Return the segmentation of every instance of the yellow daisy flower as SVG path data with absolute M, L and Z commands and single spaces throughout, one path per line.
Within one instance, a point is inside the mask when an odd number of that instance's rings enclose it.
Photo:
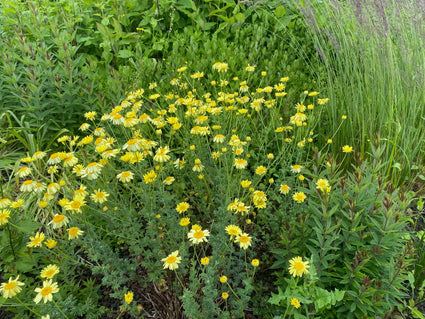
M 51 279 L 50 279 L 46 281 L 43 281 L 43 288 L 36 288 L 34 291 L 38 293 L 36 297 L 35 296 L 34 301 L 37 305 L 42 299 L 45 304 L 48 301 L 52 301 L 52 297 L 53 293 L 58 293 L 59 289 L 56 282 L 54 283 L 53 284 Z
M 290 274 L 294 276 L 294 277 L 299 276 L 297 277 L 302 277 L 303 274 L 308 274 L 309 272 L 307 268 L 309 268 L 308 261 L 302 261 L 302 257 L 298 257 L 300 256 L 292 258 L 289 262 L 290 264 L 289 270 Z
M 9 281 L 6 283 L 2 283 L 0 288 L 3 298 L 8 299 L 6 298 L 11 298 L 18 294 L 22 289 L 19 287 L 24 285 L 24 283 L 19 281 L 19 275 L 15 278 L 17 279 L 12 279 L 12 277 L 9 277 Z
M 161 261 L 165 262 L 164 263 L 163 268 L 166 269 L 174 270 L 178 268 L 178 265 L 181 261 L 181 257 L 178 256 L 179 252 L 178 250 L 172 253 L 165 258 L 164 257 Z

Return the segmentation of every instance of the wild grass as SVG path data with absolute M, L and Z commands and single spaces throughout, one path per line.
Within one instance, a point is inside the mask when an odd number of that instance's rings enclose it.
M 356 150 L 363 156 L 370 151 L 371 142 L 381 143 L 385 147 L 384 158 L 389 159 L 388 165 L 384 168 L 386 174 L 391 175 L 396 183 L 403 184 L 423 162 L 423 146 L 425 102 L 425 70 L 423 62 L 425 58 L 425 26 L 422 22 L 424 17 L 424 1 L 392 1 L 349 0 L 344 2 L 334 1 L 310 1 L 300 6 L 314 40 L 314 44 L 325 67 L 325 72 L 320 80 L 321 90 L 326 91 L 330 99 L 326 121 L 322 131 L 336 132 L 340 117 L 347 114 L 348 125 L 338 132 L 340 142 L 347 139 L 355 141 Z M 342 147 L 339 141 L 333 144 L 335 152 Z

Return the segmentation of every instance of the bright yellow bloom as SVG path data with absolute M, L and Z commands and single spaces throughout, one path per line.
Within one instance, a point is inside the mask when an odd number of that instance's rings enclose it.
M 176 211 L 180 213 L 180 214 L 187 211 L 190 207 L 189 203 L 185 202 L 180 202 L 182 203 L 177 204 L 176 209 Z
M 251 262 L 252 266 L 254 267 L 258 267 L 259 265 L 259 260 L 257 259 L 253 259 Z
M 353 151 L 353 148 L 351 146 L 347 145 L 345 145 L 344 147 L 343 145 L 342 151 L 345 153 L 349 153 Z
M 101 204 L 106 202 L 109 195 L 107 192 L 99 190 L 94 190 L 94 193 L 90 195 L 90 197 L 95 203 L 99 203 Z
M 301 305 L 298 299 L 294 298 L 292 298 L 290 302 L 292 306 L 293 305 L 296 309 L 300 308 Z
M 134 174 L 132 172 L 128 171 L 124 171 L 116 176 L 117 179 L 121 182 L 125 183 L 129 182 L 134 178 Z
M 165 162 L 169 161 L 171 157 L 168 155 L 166 154 L 170 152 L 170 151 L 168 146 L 164 146 L 166 147 L 161 147 L 156 150 L 156 153 L 153 159 L 154 161 L 161 162 Z
M 166 269 L 174 270 L 178 268 L 178 265 L 181 261 L 181 257 L 178 256 L 179 252 L 178 250 L 172 253 L 165 258 L 164 257 L 161 261 L 165 262 L 164 263 L 163 268 Z
M 184 227 L 185 226 L 189 225 L 190 223 L 190 219 L 188 218 L 182 218 L 179 223 L 179 225 Z
M 326 192 L 329 186 L 329 183 L 327 179 L 318 179 L 316 183 L 316 188 L 322 191 L 322 192 Z
M 239 243 L 241 249 L 247 249 L 250 245 L 251 247 L 251 237 L 246 233 L 242 233 L 236 237 L 234 241 L 235 243 Z
M 263 175 L 267 172 L 267 168 L 263 166 L 260 166 L 256 168 L 255 173 L 258 175 Z
M 61 214 L 56 214 L 53 219 L 49 224 L 53 224 L 53 229 L 56 229 L 61 227 L 67 225 L 69 221 L 67 217 Z
M 5 208 L 12 204 L 12 201 L 10 199 L 6 198 L 2 198 L 1 200 L 0 198 L 0 209 Z
M 43 232 L 36 232 L 36 234 L 33 238 L 31 235 L 30 239 L 30 243 L 29 241 L 26 246 L 29 247 L 41 247 L 43 240 L 44 242 L 45 236 Z
M 78 227 L 73 227 L 69 229 L 68 230 L 68 239 L 70 240 L 75 239 L 82 235 L 83 234 L 83 230 L 82 232 Z
M 222 275 L 219 279 L 221 283 L 226 283 L 227 281 L 227 277 L 223 275 L 223 277 Z
M 194 244 L 198 244 L 204 242 L 208 242 L 208 240 L 207 238 L 210 234 L 208 230 L 202 230 L 202 228 L 198 225 L 193 225 L 191 230 L 190 231 L 187 235 L 188 239 Z
M 128 292 L 124 295 L 125 301 L 128 305 L 129 304 L 133 301 L 133 292 Z
M 23 182 L 20 189 L 23 192 L 30 192 L 34 190 L 36 186 L 36 182 L 35 182 L 32 180 L 27 180 Z
M 245 159 L 239 158 L 235 158 L 234 163 L 235 168 L 238 169 L 245 169 L 247 167 L 248 163 Z
M 294 173 L 300 173 L 302 168 L 304 168 L 300 165 L 296 164 L 297 165 L 293 165 L 291 168 L 291 171 Z
M 27 167 L 23 167 L 21 168 L 20 168 L 16 174 L 19 178 L 25 177 L 31 174 L 32 170 L 31 168 Z
M 73 200 L 69 202 L 65 205 L 65 209 L 68 210 L 69 210 L 73 213 L 82 213 L 81 207 L 85 206 L 86 205 L 86 201 L 84 201 L 84 197 L 78 196 L 74 196 Z
M 15 208 L 15 209 L 20 207 L 24 204 L 24 200 L 23 199 L 19 199 L 16 201 L 11 203 L 10 206 L 11 208 Z
M 209 264 L 209 258 L 207 257 L 203 257 L 205 258 L 201 258 L 201 264 L 204 265 L 204 266 Z
M 19 287 L 24 285 L 24 283 L 19 281 L 19 275 L 15 278 L 17 279 L 12 279 L 12 277 L 9 277 L 9 281 L 6 283 L 2 283 L 0 289 L 2 293 L 3 298 L 8 299 L 6 298 L 11 298 L 18 294 L 22 289 Z
M 144 175 L 143 176 L 144 179 L 146 184 L 154 182 L 157 176 L 157 173 L 153 170 L 151 170 L 151 171 Z
M 226 292 L 224 292 L 223 291 L 222 296 L 223 299 L 227 299 L 229 296 L 230 295 Z
M 289 186 L 285 184 L 286 185 L 280 185 L 280 192 L 285 195 L 286 194 L 288 194 L 290 190 L 290 187 Z
M 248 188 L 251 184 L 252 182 L 248 180 L 242 180 L 241 182 L 241 186 L 244 188 Z
M 0 225 L 3 225 L 8 223 L 8 219 L 10 215 L 10 210 L 6 209 L 2 209 L 4 210 L 0 210 Z
M 50 249 L 53 249 L 57 244 L 57 242 L 53 239 L 51 238 L 49 239 L 44 242 L 46 246 Z
M 228 225 L 225 229 L 227 233 L 231 236 L 237 236 L 241 234 L 242 232 L 242 231 L 239 226 L 233 225 Z
M 306 195 L 305 196 L 304 192 L 296 192 L 293 196 L 293 200 L 297 202 L 297 203 L 301 203 L 305 201 Z
M 53 284 L 51 279 L 50 279 L 46 281 L 43 281 L 43 288 L 36 288 L 34 292 L 38 292 L 37 296 L 34 299 L 34 301 L 37 305 L 43 298 L 44 304 L 48 301 L 52 301 L 52 293 L 56 293 L 60 290 L 59 289 L 56 282 L 54 283 Z
M 174 184 L 173 183 L 175 180 L 175 178 L 171 176 L 169 176 L 165 178 L 163 182 L 163 184 L 168 185 Z
M 297 277 L 302 277 L 303 274 L 308 274 L 309 272 L 307 268 L 309 268 L 308 261 L 302 261 L 302 257 L 298 257 L 300 256 L 292 258 L 289 262 L 290 264 L 289 270 L 290 274 L 294 276 L 294 277 L 299 276 Z
M 56 265 L 51 264 L 42 269 L 41 274 L 40 273 L 41 278 L 45 278 L 52 279 L 55 275 L 59 273 L 59 267 Z

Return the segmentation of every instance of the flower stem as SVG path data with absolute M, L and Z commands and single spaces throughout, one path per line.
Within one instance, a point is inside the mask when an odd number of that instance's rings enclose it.
M 58 310 L 63 316 L 64 318 L 68 319 L 68 318 L 65 314 L 59 307 L 55 301 L 55 300 L 52 299 L 52 301 Z

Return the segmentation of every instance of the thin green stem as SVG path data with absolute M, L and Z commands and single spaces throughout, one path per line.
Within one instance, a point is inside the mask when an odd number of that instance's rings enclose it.
M 68 318 L 65 314 L 60 308 L 57 304 L 53 298 L 52 301 L 58 310 L 63 316 L 64 318 L 68 319 Z
M 32 313 L 39 317 L 43 316 L 39 313 L 30 308 L 24 303 L 16 296 L 14 298 L 23 306 Z

